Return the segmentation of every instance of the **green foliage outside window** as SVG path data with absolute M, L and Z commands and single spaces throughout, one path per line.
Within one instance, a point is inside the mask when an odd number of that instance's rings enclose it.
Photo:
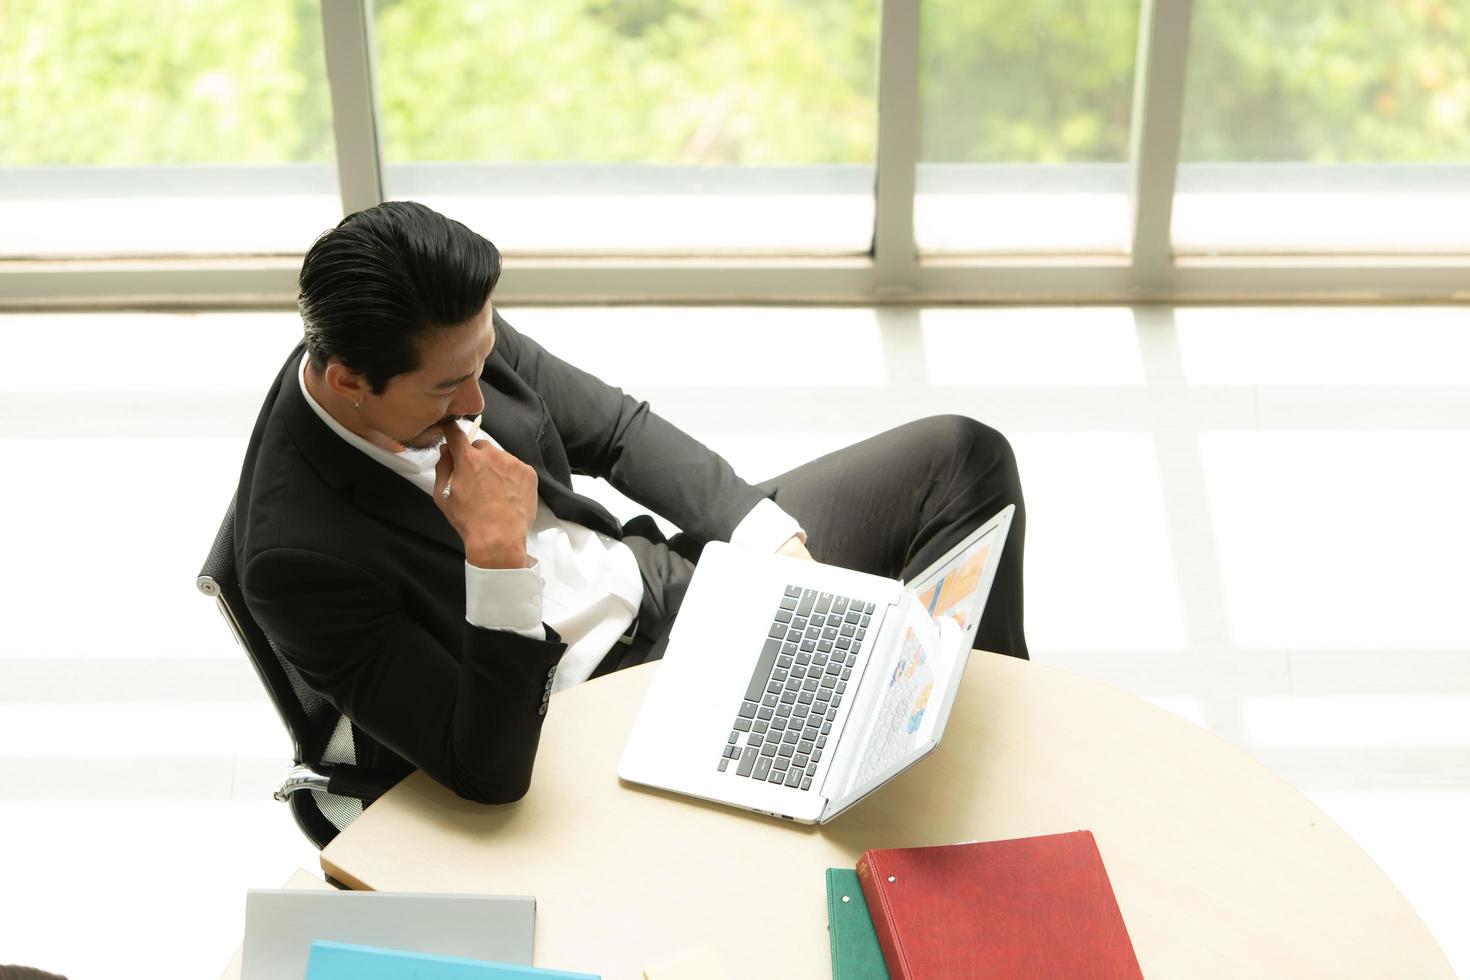
M 878 0 L 381 0 L 375 14 L 385 151 L 390 161 L 551 161 L 756 164 L 872 163 L 875 141 Z M 317 4 L 311 0 L 149 0 L 0 0 L 0 165 L 331 161 L 330 117 Z M 1470 162 L 1470 7 L 1461 0 L 1196 0 L 1182 156 L 1189 161 Z M 921 160 L 1046 163 L 1126 159 L 1138 13 L 1136 0 L 928 0 L 924 6 Z
M 1470 5 L 1461 0 L 1196 0 L 1180 159 L 1188 161 L 1420 162 L 1470 162 Z
M 334 159 L 319 17 L 315 0 L 279 0 L 245 3 L 234 0 L 0 0 L 0 165 L 325 162 Z
M 874 0 L 538 0 L 465 0 L 458 2 L 378 2 L 376 24 L 385 152 L 388 160 L 574 161 L 685 164 L 871 163 L 875 151 L 876 19 Z
M 921 136 L 920 159 L 931 162 L 1071 163 L 1127 160 L 1139 0 L 1027 0 L 1023 4 L 996 0 L 928 0 L 922 14 Z

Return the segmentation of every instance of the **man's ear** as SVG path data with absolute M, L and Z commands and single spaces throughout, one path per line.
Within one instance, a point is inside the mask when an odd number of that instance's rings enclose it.
M 347 367 L 338 357 L 331 357 L 324 375 L 327 386 L 333 393 L 355 404 L 371 393 L 371 388 L 364 374 Z

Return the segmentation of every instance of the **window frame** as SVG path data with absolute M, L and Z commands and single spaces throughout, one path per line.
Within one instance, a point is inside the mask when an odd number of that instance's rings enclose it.
M 1277 251 L 1176 255 L 1170 237 L 1176 185 L 1192 0 L 1141 0 L 1131 135 L 1124 249 L 1117 254 L 921 254 L 916 241 L 913 216 L 917 186 L 921 2 L 890 0 L 881 5 L 875 202 L 872 247 L 856 254 L 691 254 L 668 255 L 507 253 L 507 271 L 496 295 L 508 304 L 632 302 L 812 303 L 1251 301 L 1314 298 L 1379 301 L 1470 299 L 1470 252 L 1293 254 Z M 124 305 L 175 306 L 292 305 L 301 254 L 60 259 L 37 256 L 0 260 L 0 309 Z M 321 9 L 336 149 L 336 176 L 343 214 L 387 200 L 376 87 L 372 0 L 322 0 Z M 64 182 L 62 172 L 41 179 Z

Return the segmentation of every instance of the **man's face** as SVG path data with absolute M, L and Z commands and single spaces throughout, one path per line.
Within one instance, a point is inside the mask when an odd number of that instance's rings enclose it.
M 365 422 L 377 431 L 408 448 L 432 449 L 445 439 L 439 427 L 459 417 L 472 418 L 482 413 L 485 404 L 477 379 L 496 342 L 491 304 L 488 300 L 480 313 L 465 323 L 432 332 L 419 342 L 420 364 L 416 370 L 392 377 L 381 394 L 365 394 L 360 411 Z

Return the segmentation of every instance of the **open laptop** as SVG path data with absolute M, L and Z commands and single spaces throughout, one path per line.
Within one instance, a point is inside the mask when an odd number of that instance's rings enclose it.
M 920 759 L 938 744 L 958 688 L 1014 513 L 1008 505 L 908 584 L 856 571 L 712 542 L 703 552 L 618 766 L 621 779 L 807 823 L 826 823 Z

